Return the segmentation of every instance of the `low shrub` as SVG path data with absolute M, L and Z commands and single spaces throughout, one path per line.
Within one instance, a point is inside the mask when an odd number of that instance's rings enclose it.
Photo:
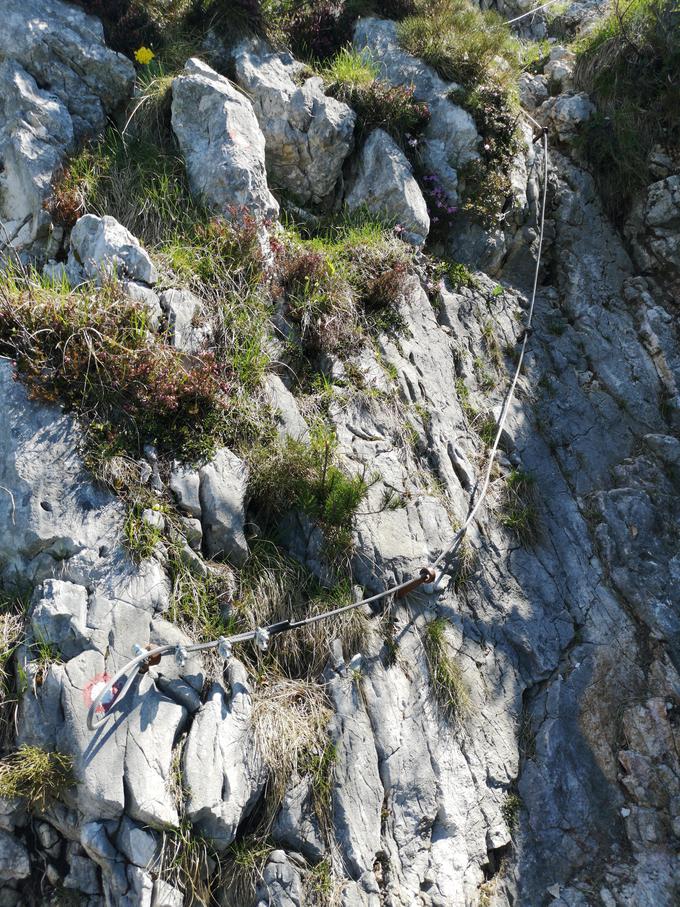
M 148 330 L 146 309 L 122 296 L 115 282 L 95 291 L 56 293 L 38 284 L 18 284 L 0 291 L 0 350 L 15 360 L 18 373 L 28 385 L 32 395 L 46 401 L 59 401 L 79 415 L 95 435 L 108 434 L 112 446 L 140 457 L 144 444 L 153 443 L 161 450 L 192 458 L 202 447 L 224 419 L 225 403 L 229 393 L 231 377 L 209 351 L 188 357 Z
M 56 752 L 48 752 L 34 746 L 23 745 L 16 751 L 0 761 L 0 798 L 11 799 L 17 797 L 25 800 L 28 808 L 32 811 L 42 812 L 54 800 L 60 799 L 65 791 L 75 783 L 72 768 L 72 760 L 70 756 Z

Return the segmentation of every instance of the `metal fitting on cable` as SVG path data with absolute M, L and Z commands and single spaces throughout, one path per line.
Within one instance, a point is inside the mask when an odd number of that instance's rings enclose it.
M 270 638 L 269 631 L 263 627 L 258 627 L 255 632 L 254 641 L 256 646 L 262 651 L 266 651 L 268 647 Z
M 188 653 L 185 647 L 180 645 L 176 647 L 175 654 L 175 661 L 179 668 L 183 668 L 186 663 L 188 659 Z
M 223 636 L 220 636 L 218 640 L 217 651 L 220 657 L 226 661 L 231 659 L 233 651 L 232 643 Z
M 395 598 L 402 598 L 422 585 L 426 584 L 433 583 L 435 579 L 435 571 L 430 567 L 429 566 L 421 568 L 418 577 L 414 579 L 396 593 Z

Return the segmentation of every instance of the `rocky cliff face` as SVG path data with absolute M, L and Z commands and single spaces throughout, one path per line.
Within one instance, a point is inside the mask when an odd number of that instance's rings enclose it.
M 522 78 L 522 103 L 550 131 L 546 237 L 529 352 L 509 414 L 487 501 L 469 531 L 465 547 L 437 584 L 360 612 L 361 633 L 327 631 L 309 688 L 279 702 L 281 686 L 236 647 L 228 662 L 169 656 L 143 674 L 95 733 L 85 723 L 94 689 L 129 660 L 134 644 L 191 645 L 190 625 L 178 619 L 175 550 L 198 576 L 246 571 L 257 539 L 247 456 L 222 447 L 199 462 L 165 463 L 152 448 L 136 464 L 142 484 L 177 510 L 144 509 L 142 524 L 156 533 L 148 556 L 134 560 L 124 544 L 130 525 L 126 502 L 94 480 L 83 463 L 83 420 L 32 394 L 9 358 L 0 362 L 0 559 L 4 590 L 27 596 L 26 629 L 3 658 L 17 677 L 16 744 L 70 756 L 75 783 L 46 804 L 0 799 L 0 905 L 58 903 L 66 891 L 94 905 L 230 904 L 465 907 L 472 905 L 670 907 L 680 896 L 680 623 L 678 534 L 680 465 L 677 314 L 672 296 L 679 272 L 676 173 L 666 173 L 640 196 L 624 235 L 605 218 L 592 177 L 578 164 L 573 141 L 594 107 L 570 82 L 573 60 L 557 50 L 547 63 L 548 74 Z M 365 343 L 323 353 L 324 419 L 337 438 L 337 460 L 347 475 L 372 477 L 352 523 L 351 581 L 359 598 L 416 574 L 445 548 L 473 502 L 523 332 L 535 261 L 543 154 L 527 126 L 516 151 L 506 218 L 494 226 L 452 223 L 443 244 L 476 271 L 469 285 L 435 277 L 418 250 L 391 304 L 392 320 Z M 43 203 L 66 156 L 132 93 L 133 64 L 106 47 L 98 20 L 59 0 L 9 3 L 1 46 L 0 158 L 3 162 L 0 236 L 9 298 L 19 269 L 34 264 L 88 294 L 114 276 L 186 360 L 217 341 L 208 302 L 152 259 L 125 227 L 102 212 L 82 216 L 71 232 L 53 223 Z M 312 208 L 311 221 L 350 202 L 405 225 L 405 238 L 419 248 L 431 228 L 423 182 L 387 132 L 359 133 L 353 111 L 291 57 L 257 41 L 238 45 L 228 66 L 236 84 L 198 58 L 189 61 L 172 85 L 171 122 L 194 194 L 223 214 L 245 204 L 262 219 L 257 238 L 266 267 L 276 268 L 278 199 Z M 448 82 L 398 45 L 394 23 L 366 17 L 353 34 L 390 85 L 408 85 L 434 113 L 420 143 L 427 169 L 440 171 L 450 204 L 483 142 L 469 113 L 453 101 Z M 268 697 L 278 717 L 293 705 L 302 717 L 299 734 L 319 720 L 330 744 L 288 771 L 270 817 L 273 768 L 257 720 Z M 315 429 L 308 402 L 284 369 L 265 378 L 269 418 L 281 436 L 305 444 Z M 299 505 L 279 522 L 279 546 L 328 586 L 330 568 L 318 523 Z M 275 360 L 301 335 L 280 299 L 267 329 Z M 579 22 L 595 14 L 585 5 L 571 8 Z M 252 888 L 233 882 L 250 865 Z M 267 828 L 256 855 L 247 842 Z

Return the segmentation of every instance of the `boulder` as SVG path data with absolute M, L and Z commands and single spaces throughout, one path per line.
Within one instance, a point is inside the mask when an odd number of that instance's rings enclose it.
M 405 155 L 388 134 L 379 128 L 369 135 L 360 153 L 353 179 L 349 185 L 345 201 L 350 211 L 364 207 L 376 216 L 397 224 L 403 228 L 402 237 L 415 245 L 423 245 L 429 231 L 430 221 L 425 200 L 413 174 L 411 165 Z
M 548 99 L 549 95 L 546 78 L 541 75 L 524 72 L 519 79 L 519 85 L 520 99 L 523 107 L 529 111 L 533 111 Z
M 217 452 L 212 461 L 199 470 L 200 485 L 199 494 L 205 548 L 209 557 L 223 556 L 238 564 L 243 563 L 248 555 L 248 547 L 244 533 L 245 517 L 245 501 L 248 473 L 245 463 L 227 449 L 223 448 Z
M 33 238 L 35 227 L 34 219 L 39 217 L 43 203 L 50 193 L 52 183 L 65 155 L 73 148 L 74 140 L 73 124 L 66 106 L 54 95 L 38 87 L 34 78 L 14 60 L 4 60 L 0 65 L 0 161 L 2 165 L 0 179 L 0 216 L 5 221 L 4 229 L 0 230 L 0 246 L 11 240 L 16 241 L 21 230 L 21 236 Z
M 131 281 L 124 281 L 122 285 L 122 289 L 126 296 L 141 305 L 146 311 L 148 319 L 148 325 L 151 330 L 156 331 L 160 328 L 163 311 L 157 294 L 147 286 Z
M 259 753 L 255 750 L 251 722 L 251 699 L 245 667 L 233 657 L 228 664 L 229 696 L 219 682 L 212 685 L 207 700 L 194 718 L 187 740 L 183 757 L 183 775 L 188 792 L 186 814 L 194 825 L 212 840 L 217 849 L 224 850 L 231 843 L 242 820 L 249 814 L 263 790 L 266 772 Z
M 252 99 L 254 111 L 265 138 L 267 171 L 273 183 L 282 187 L 300 204 L 320 204 L 331 195 L 341 175 L 343 163 L 352 148 L 355 114 L 345 103 L 325 95 L 322 79 L 317 76 L 305 78 L 304 73 L 307 68 L 286 52 L 275 52 L 263 41 L 255 39 L 241 43 L 234 52 L 236 78 Z
M 91 214 L 86 214 L 77 221 L 71 233 L 71 248 L 70 257 L 82 267 L 85 278 L 96 279 L 113 275 L 152 285 L 157 281 L 157 272 L 149 256 L 134 236 L 114 218 L 108 215 L 101 217 Z
M 201 514 L 201 506 L 199 494 L 200 484 L 199 472 L 178 461 L 174 461 L 170 473 L 169 486 L 174 496 L 178 506 L 182 511 L 193 517 L 200 518 Z
M 247 209 L 251 215 L 261 219 L 277 217 L 278 204 L 268 189 L 265 162 L 265 140 L 249 99 L 228 80 L 194 57 L 187 62 L 182 74 L 174 78 L 172 92 L 172 127 L 185 160 L 191 189 L 194 195 L 218 212 L 227 215 L 231 209 Z
M 106 47 L 102 25 L 99 19 L 86 13 L 75 5 L 57 0 L 5 0 L 2 9 L 3 18 L 0 33 L 0 58 L 10 58 L 18 62 L 36 81 L 41 88 L 57 98 L 69 110 L 73 123 L 73 132 L 78 139 L 104 129 L 107 115 L 131 95 L 136 70 L 131 61 Z
M 572 88 L 574 66 L 576 61 L 576 56 L 574 52 L 561 45 L 551 47 L 549 60 L 544 69 L 544 74 L 550 83 L 562 92 Z

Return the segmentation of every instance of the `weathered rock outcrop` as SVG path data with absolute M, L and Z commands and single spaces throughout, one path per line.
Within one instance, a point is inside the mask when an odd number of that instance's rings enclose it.
M 353 145 L 355 114 L 345 103 L 325 95 L 321 77 L 305 77 L 305 67 L 289 54 L 275 52 L 263 42 L 255 40 L 240 45 L 233 53 L 237 80 L 253 100 L 253 107 L 266 141 L 266 158 L 269 177 L 273 184 L 285 189 L 297 203 L 318 205 L 330 200 L 341 174 L 343 164 Z
M 8 0 L 3 4 L 0 37 L 0 252 L 6 244 L 19 249 L 48 236 L 50 219 L 42 209 L 53 179 L 74 143 L 103 129 L 107 116 L 131 94 L 135 68 L 130 61 L 106 47 L 101 22 L 74 5 L 56 0 Z
M 198 59 L 187 61 L 184 72 L 173 81 L 172 126 L 185 160 L 192 192 L 217 212 L 226 215 L 234 208 L 246 210 L 256 217 L 266 218 L 278 215 L 278 204 L 268 189 L 265 165 L 265 140 L 249 99 L 227 80 Z
M 427 237 L 431 225 L 425 200 L 413 174 L 409 160 L 384 130 L 376 129 L 368 137 L 360 152 L 354 175 L 348 186 L 345 202 L 350 210 L 365 208 L 377 217 L 399 225 L 403 238 L 416 245 L 422 245 Z

